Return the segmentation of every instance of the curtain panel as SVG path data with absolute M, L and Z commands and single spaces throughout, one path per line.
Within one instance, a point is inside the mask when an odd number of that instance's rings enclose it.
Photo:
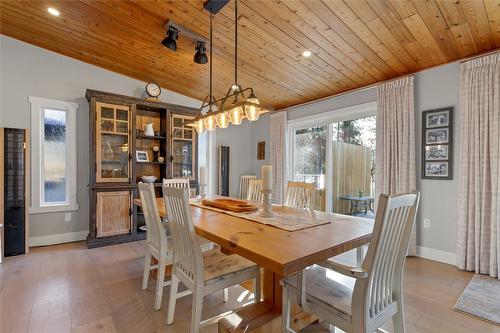
M 459 117 L 460 127 L 458 214 L 457 237 L 457 266 L 461 269 L 489 275 L 499 278 L 500 254 L 500 78 L 500 53 L 491 55 L 461 63 L 460 102 Z
M 376 199 L 381 194 L 397 195 L 416 191 L 415 150 L 415 132 L 414 93 L 413 76 L 381 84 L 377 88 L 377 101 L 376 152 L 376 177 L 375 181 Z M 414 228 L 412 234 L 408 254 L 416 256 L 416 229 Z
M 273 185 L 272 202 L 278 204 L 282 204 L 283 197 L 287 181 L 286 176 L 286 171 L 287 133 L 287 111 L 281 111 L 270 115 L 270 164 L 272 165 L 273 175 Z

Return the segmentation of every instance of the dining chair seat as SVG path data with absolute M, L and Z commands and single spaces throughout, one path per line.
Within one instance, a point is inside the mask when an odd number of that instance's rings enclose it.
M 251 272 L 257 268 L 256 264 L 238 255 L 228 255 L 224 254 L 217 249 L 203 252 L 203 254 L 205 273 L 205 284 L 207 285 L 222 279 L 229 278 L 233 275 L 236 275 L 242 273 Z
M 338 281 L 338 274 L 318 265 L 314 265 L 305 270 L 306 290 L 306 300 L 328 307 L 330 312 L 334 312 L 345 320 L 351 322 L 352 318 L 351 306 L 353 287 L 356 279 L 348 277 L 342 277 L 342 283 Z M 285 286 L 291 293 L 291 297 L 296 298 L 297 286 L 297 275 L 292 275 L 282 280 Z

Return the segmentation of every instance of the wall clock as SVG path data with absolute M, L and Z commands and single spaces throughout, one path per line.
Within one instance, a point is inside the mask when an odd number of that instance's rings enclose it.
M 161 93 L 161 87 L 155 82 L 149 82 L 146 86 L 146 93 L 147 93 L 149 97 L 148 99 L 152 99 L 157 100 L 159 96 Z

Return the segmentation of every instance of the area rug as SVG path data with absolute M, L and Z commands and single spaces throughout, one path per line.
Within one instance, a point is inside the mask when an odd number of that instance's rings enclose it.
M 454 307 L 454 310 L 463 312 L 491 322 L 500 326 L 500 280 L 488 276 L 476 274 L 462 293 Z

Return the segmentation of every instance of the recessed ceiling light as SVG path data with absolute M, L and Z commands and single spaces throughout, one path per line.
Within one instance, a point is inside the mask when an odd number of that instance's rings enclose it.
M 301 54 L 305 57 L 307 57 L 311 56 L 312 52 L 311 54 L 311 51 L 307 50 L 305 51 Z
M 46 10 L 48 10 L 48 12 L 54 16 L 59 16 L 60 14 L 60 13 L 57 9 L 50 7 Z

